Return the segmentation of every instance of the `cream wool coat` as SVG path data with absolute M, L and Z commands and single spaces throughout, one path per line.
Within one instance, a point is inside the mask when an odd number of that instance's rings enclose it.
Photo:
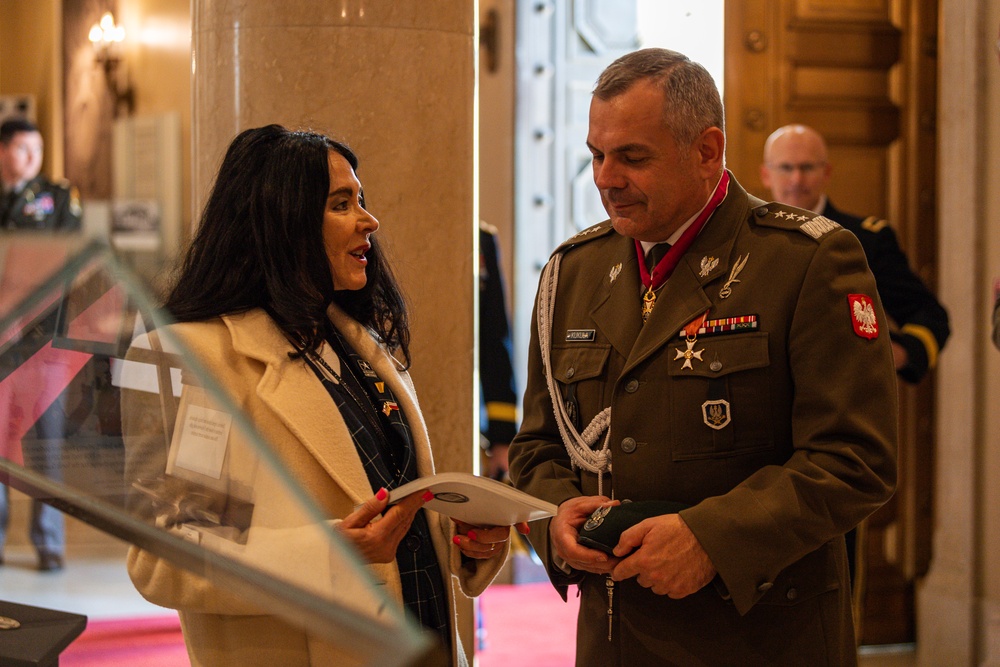
M 268 314 L 257 310 L 204 322 L 178 324 L 169 328 L 244 412 L 292 475 L 334 523 L 372 495 L 371 487 L 351 437 L 327 391 L 302 359 L 289 359 L 290 344 Z M 192 665 L 334 665 L 357 664 L 356 656 L 308 634 L 199 576 L 179 568 L 149 552 L 133 547 L 128 555 L 128 571 L 137 590 L 152 603 L 178 610 Z M 283 521 L 291 513 L 286 493 L 273 491 L 276 479 L 258 469 L 255 455 L 252 464 L 240 464 L 232 437 L 224 473 L 253 488 L 254 512 L 243 557 L 293 572 L 320 573 L 316 586 L 321 592 L 324 561 L 324 549 L 309 549 L 288 539 Z M 392 390 L 412 429 L 420 476 L 433 474 L 434 468 L 427 431 L 410 378 L 365 328 L 334 305 L 327 312 L 333 324 Z M 451 520 L 428 510 L 428 521 L 449 597 L 449 607 L 455 620 L 454 585 L 456 578 L 466 596 L 480 595 L 499 570 L 507 552 L 488 560 L 464 562 L 451 541 L 455 531 Z M 141 432 L 150 417 L 137 393 L 123 390 L 123 424 L 126 435 L 128 480 L 150 475 L 149 458 L 141 443 L 158 441 Z M 383 583 L 386 595 L 402 606 L 401 585 L 396 561 L 368 566 L 375 581 Z M 453 621 L 452 626 L 452 664 L 467 664 Z M 331 349 L 325 345 L 322 353 L 329 362 L 338 363 Z

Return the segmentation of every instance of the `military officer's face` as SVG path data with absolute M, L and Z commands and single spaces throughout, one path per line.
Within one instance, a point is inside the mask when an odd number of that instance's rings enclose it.
M 41 167 L 43 150 L 42 137 L 38 132 L 17 132 L 6 145 L 0 143 L 0 170 L 2 170 L 2 180 L 9 185 L 16 185 L 36 177 Z
M 771 191 L 773 200 L 813 211 L 825 192 L 831 171 L 824 143 L 820 136 L 811 130 L 789 130 L 777 137 L 766 150 L 761 172 L 762 184 Z
M 608 100 L 592 99 L 587 144 L 592 153 L 593 175 L 605 208 L 616 230 L 623 235 L 643 241 L 662 242 L 704 206 L 716 182 L 706 180 L 704 170 L 700 166 L 699 151 L 695 146 L 678 147 L 664 120 L 664 98 L 662 90 L 649 80 L 638 82 L 621 94 Z

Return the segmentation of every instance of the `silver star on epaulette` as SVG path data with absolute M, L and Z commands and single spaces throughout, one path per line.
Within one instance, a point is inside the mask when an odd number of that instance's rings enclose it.
M 574 235 L 573 238 L 577 238 L 588 235 L 595 232 L 599 231 L 600 227 L 599 225 L 581 231 Z

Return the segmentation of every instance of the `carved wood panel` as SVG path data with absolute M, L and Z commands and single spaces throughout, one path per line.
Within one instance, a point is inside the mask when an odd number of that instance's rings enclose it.
M 729 165 L 745 187 L 768 200 L 758 176 L 765 138 L 777 127 L 794 121 L 812 126 L 826 137 L 834 170 L 828 193 L 838 206 L 861 215 L 877 215 L 887 218 L 896 230 L 914 268 L 933 290 L 935 283 L 935 129 L 937 0 L 732 0 L 726 6 L 726 98 Z M 907 642 L 914 639 L 913 581 L 925 572 L 930 557 L 934 422 L 933 377 L 914 387 L 900 387 L 899 487 L 893 500 L 870 520 L 867 546 L 868 574 L 862 631 L 865 643 Z

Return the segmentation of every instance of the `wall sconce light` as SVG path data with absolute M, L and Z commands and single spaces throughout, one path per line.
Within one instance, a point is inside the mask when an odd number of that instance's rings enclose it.
M 129 115 L 134 111 L 135 95 L 126 71 L 124 86 L 120 81 L 119 66 L 122 62 L 121 47 L 125 37 L 125 31 L 124 27 L 116 25 L 113 15 L 109 12 L 105 12 L 100 21 L 92 26 L 89 33 L 89 39 L 94 49 L 96 61 L 103 66 L 107 82 L 114 99 L 114 114 L 117 118 L 120 106 L 124 104 Z

